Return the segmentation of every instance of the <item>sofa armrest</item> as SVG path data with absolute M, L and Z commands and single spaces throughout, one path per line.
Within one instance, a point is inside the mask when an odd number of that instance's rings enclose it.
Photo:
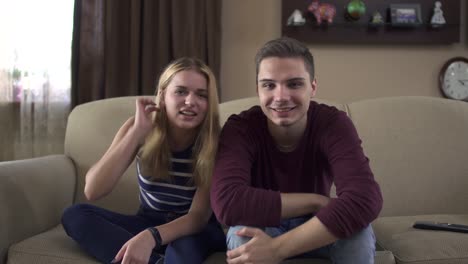
M 74 196 L 76 178 L 75 167 L 71 159 L 64 155 L 52 155 L 48 156 L 24 160 L 0 162 L 0 263 L 3 263 L 8 247 L 12 244 L 56 226 L 60 221 L 64 208 L 72 204 Z

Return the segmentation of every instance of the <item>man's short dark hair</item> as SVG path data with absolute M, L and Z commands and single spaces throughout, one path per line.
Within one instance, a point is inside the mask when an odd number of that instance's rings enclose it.
M 306 70 L 308 71 L 312 81 L 314 78 L 314 60 L 312 55 L 308 48 L 302 43 L 292 38 L 283 37 L 281 38 L 275 39 L 268 42 L 258 51 L 255 58 L 256 68 L 256 81 L 258 81 L 258 76 L 260 64 L 262 60 L 269 57 L 290 58 L 302 58 L 304 62 Z

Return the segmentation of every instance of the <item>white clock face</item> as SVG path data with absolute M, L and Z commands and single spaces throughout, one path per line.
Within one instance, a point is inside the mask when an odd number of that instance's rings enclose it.
M 442 87 L 443 91 L 447 97 L 458 100 L 468 100 L 468 63 L 461 61 L 455 61 L 448 66 L 445 72 L 443 83 Z

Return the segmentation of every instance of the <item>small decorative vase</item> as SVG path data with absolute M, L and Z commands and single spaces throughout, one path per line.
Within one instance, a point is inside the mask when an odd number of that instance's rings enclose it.
M 364 15 L 366 11 L 366 7 L 363 1 L 361 0 L 351 0 L 346 7 L 346 16 L 351 20 L 358 20 Z

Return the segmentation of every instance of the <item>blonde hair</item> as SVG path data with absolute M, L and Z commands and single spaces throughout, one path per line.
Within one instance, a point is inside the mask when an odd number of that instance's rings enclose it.
M 207 82 L 208 102 L 208 107 L 206 115 L 202 123 L 199 128 L 192 151 L 193 165 L 193 180 L 196 186 L 206 186 L 210 184 L 218 142 L 218 138 L 220 130 L 217 89 L 216 80 L 211 70 L 205 63 L 198 59 L 185 57 L 176 60 L 169 64 L 160 76 L 157 88 L 156 103 L 159 107 L 164 99 L 165 93 L 168 86 L 176 74 L 182 71 L 193 70 L 204 76 Z M 168 142 L 168 120 L 165 108 L 161 107 L 159 112 L 154 115 L 153 120 L 153 130 L 147 138 L 141 152 L 141 158 L 142 164 L 152 172 L 152 179 L 170 180 L 171 176 L 169 174 L 171 153 Z

